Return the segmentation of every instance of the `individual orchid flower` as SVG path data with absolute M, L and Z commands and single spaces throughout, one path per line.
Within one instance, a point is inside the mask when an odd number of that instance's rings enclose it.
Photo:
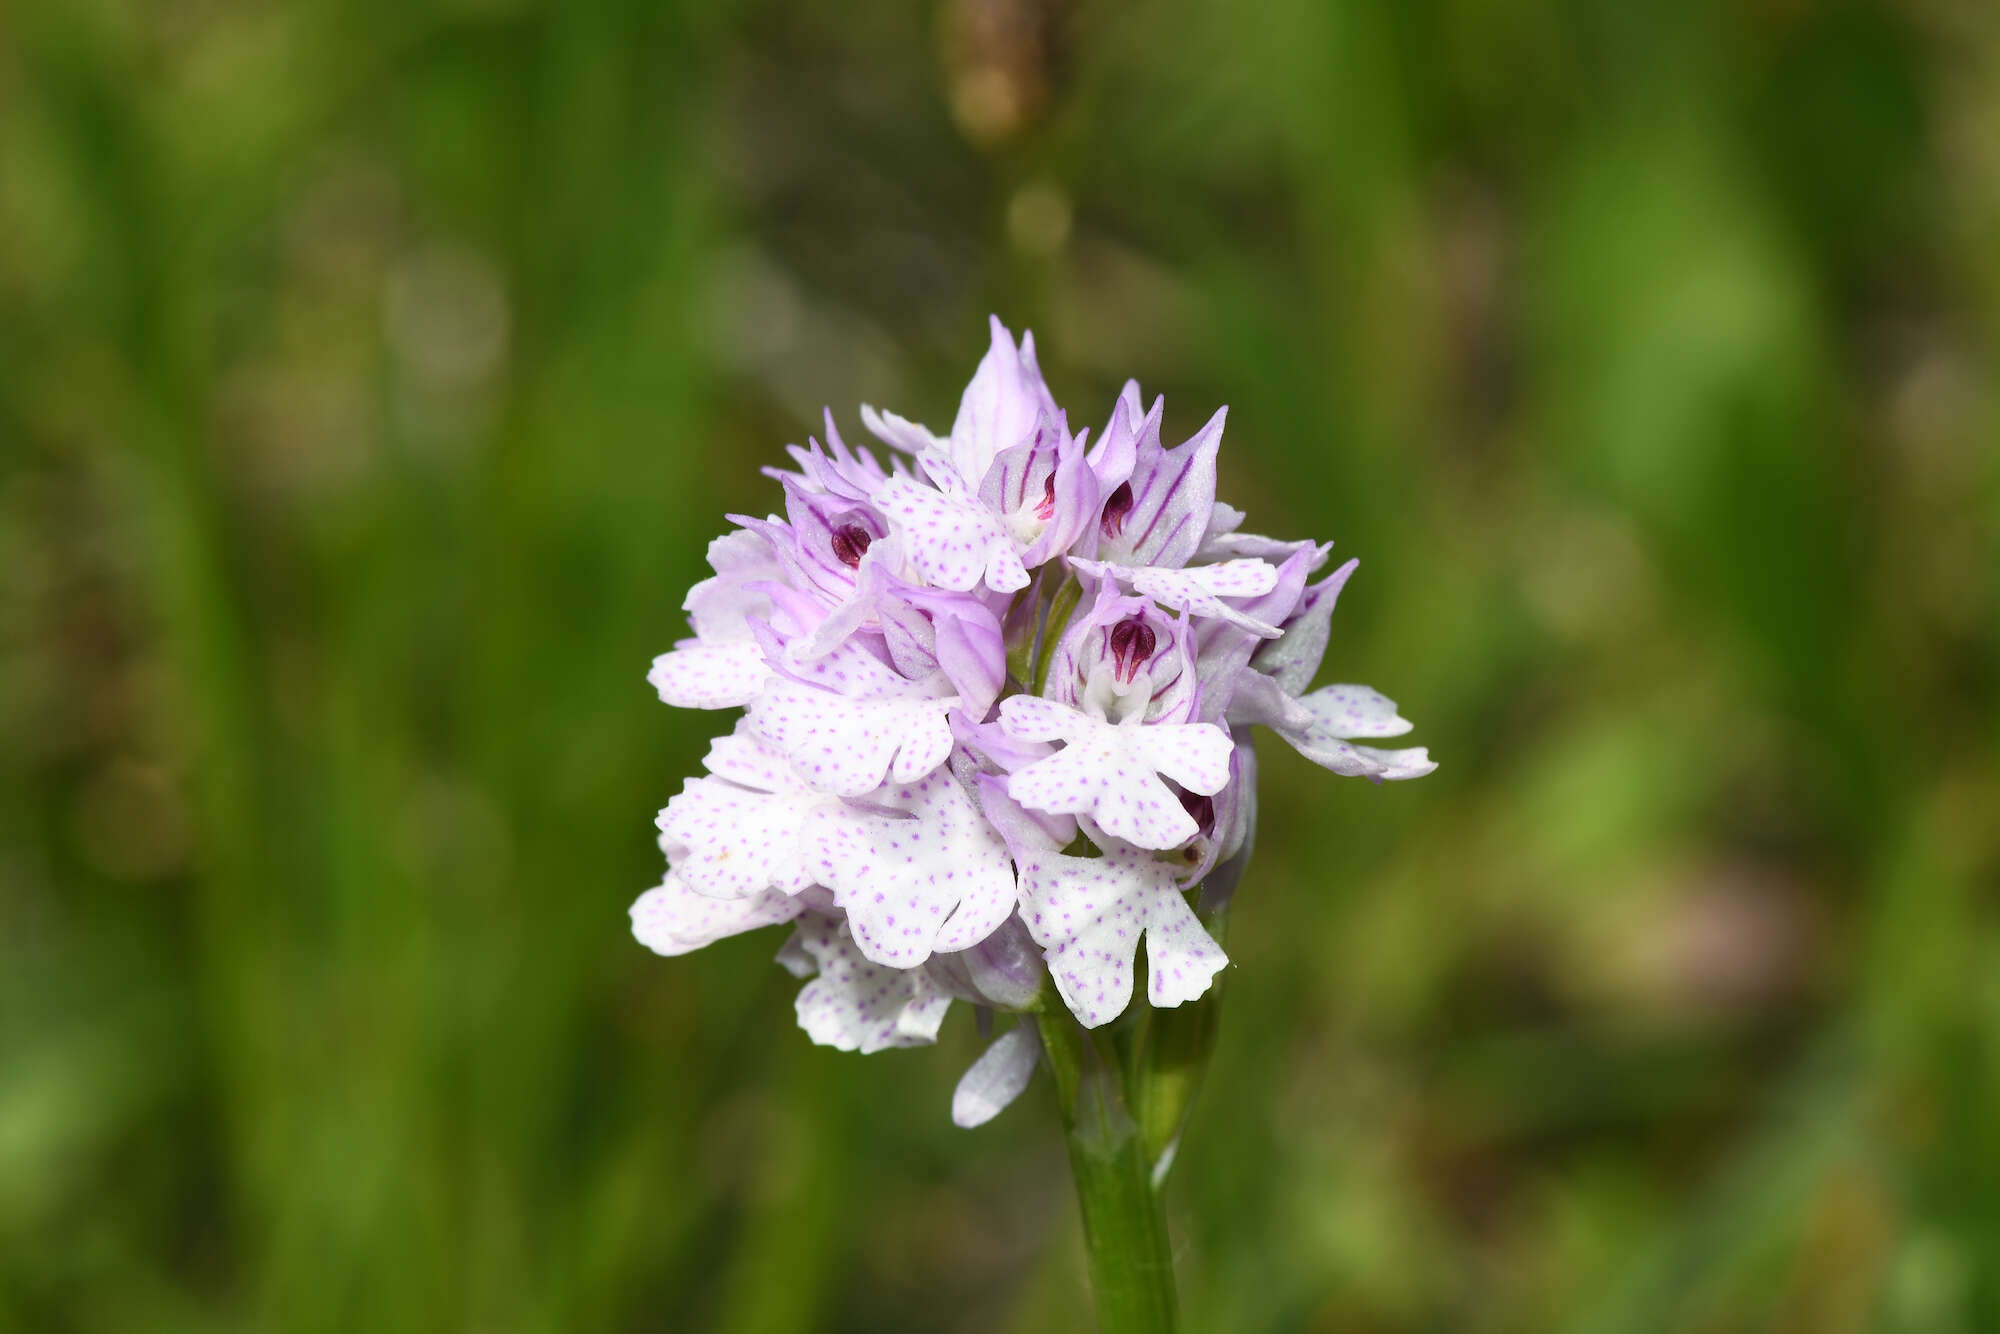
M 1189 792 L 1212 796 L 1227 783 L 1232 743 L 1227 732 L 1212 723 L 1144 725 L 1136 713 L 1117 723 L 1049 700 L 1016 695 L 1001 702 L 1002 727 L 1012 735 L 1029 741 L 1064 741 L 1062 750 L 1015 772 L 1008 780 L 1008 794 L 1029 808 L 1056 814 L 1089 815 L 1107 834 L 1143 848 L 1170 850 L 1197 835 L 1199 827 L 1161 777 L 1171 778 Z

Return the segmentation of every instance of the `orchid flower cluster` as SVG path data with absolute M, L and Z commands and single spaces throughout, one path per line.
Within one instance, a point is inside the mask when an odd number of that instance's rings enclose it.
M 1433 769 L 1424 749 L 1383 750 L 1364 743 L 1409 731 L 1390 699 L 1362 685 L 1309 687 L 1328 642 L 1329 619 L 1354 560 L 1322 576 L 1331 546 L 1244 534 L 1243 514 L 1214 498 L 1225 408 L 1177 448 L 1161 444 L 1162 403 L 1127 382 L 1098 440 L 1071 429 L 1038 370 L 1031 333 L 1017 343 L 998 320 L 948 436 L 864 405 L 862 423 L 890 452 L 848 446 L 827 414 L 824 441 L 788 449 L 796 470 L 768 470 L 784 489 L 784 515 L 743 517 L 708 549 L 713 572 L 685 600 L 694 634 L 654 661 L 649 679 L 668 705 L 744 712 L 657 820 L 669 871 L 631 910 L 637 939 L 670 956 L 764 925 L 793 924 L 777 961 L 807 982 L 797 998 L 798 1021 L 814 1041 L 861 1052 L 932 1042 L 952 1000 L 1011 1013 L 1041 1008 L 1049 986 L 1085 1028 L 1108 1024 L 1129 1007 L 1142 937 L 1146 1002 L 1172 1008 L 1204 995 L 1228 960 L 1188 897 L 1212 909 L 1228 897 L 1252 848 L 1256 807 L 1252 725 L 1264 725 L 1322 767 L 1379 781 L 1413 778 Z M 953 1113 L 962 1125 L 984 1121 L 1024 1087 L 1040 1051 L 1032 1023 L 1006 1031 L 961 1082 Z

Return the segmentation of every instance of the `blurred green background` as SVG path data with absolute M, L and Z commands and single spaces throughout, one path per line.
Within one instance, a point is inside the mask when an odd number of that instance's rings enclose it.
M 643 679 L 726 512 L 776 503 L 757 467 L 865 399 L 945 425 L 995 312 L 1035 330 L 1059 398 L 1098 425 L 1126 375 L 1166 394 L 1176 438 L 1230 404 L 1223 491 L 1267 533 L 1332 537 L 1360 560 L 1323 677 L 1385 688 L 1443 766 L 1423 782 L 1372 789 L 1266 748 L 1264 840 L 1236 913 L 1222 1047 L 1171 1189 L 1190 1327 L 1203 1331 L 1991 1331 L 2000 1328 L 2000 413 L 2000 12 L 1983 0 L 1289 0 L 1253 6 L 1001 0 L 868 4 L 317 0 L 20 0 L 0 18 L 0 1327 L 33 1331 L 1071 1331 L 1088 1325 L 1073 1206 L 1047 1083 L 984 1130 L 951 1128 L 949 1089 L 980 1043 L 962 1008 L 935 1049 L 859 1058 L 808 1045 L 768 933 L 664 962 L 628 938 L 626 905 L 660 873 L 651 821 L 722 721 L 660 707 Z

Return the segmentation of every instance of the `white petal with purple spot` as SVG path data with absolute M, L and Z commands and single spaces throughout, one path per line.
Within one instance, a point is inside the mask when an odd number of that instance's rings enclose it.
M 732 935 L 794 919 L 805 909 L 801 901 L 776 890 L 764 890 L 743 899 L 720 899 L 691 891 L 678 871 L 670 870 L 661 884 L 642 895 L 629 909 L 635 938 L 658 954 L 670 956 L 686 953 Z
M 814 914 L 800 921 L 793 943 L 816 966 L 817 974 L 800 992 L 795 1005 L 800 1025 L 815 1043 L 866 1054 L 890 1048 L 933 1043 L 951 1000 L 919 969 L 894 969 L 872 963 L 860 953 L 842 921 Z

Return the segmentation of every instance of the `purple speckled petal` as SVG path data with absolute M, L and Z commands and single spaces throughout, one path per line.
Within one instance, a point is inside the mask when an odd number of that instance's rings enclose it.
M 881 491 L 880 504 L 886 516 L 899 527 L 907 559 L 921 577 L 938 587 L 963 591 L 984 584 L 998 592 L 1010 593 L 1026 586 L 1030 578 L 1000 517 L 969 497 L 951 496 L 906 477 L 892 478 Z
M 1001 702 L 1002 727 L 1008 734 L 1021 740 L 1047 742 L 1067 739 L 1083 728 L 1088 721 L 1074 709 L 1036 696 L 1016 695 Z
M 800 845 L 799 830 L 811 810 L 832 800 L 801 782 L 781 753 L 740 722 L 736 734 L 715 739 L 706 762 L 713 776 L 691 779 L 658 815 L 657 826 L 669 844 L 686 850 L 676 867 L 692 891 L 720 898 L 745 898 L 770 887 L 791 895 L 814 883 Z
M 1098 859 L 1074 858 L 1055 853 L 1029 856 L 1020 867 L 1025 920 L 1034 939 L 1045 946 L 1048 966 L 1063 1001 L 1086 1027 L 1097 1027 L 1119 1016 L 1130 1002 L 1133 962 L 1141 935 L 1157 925 L 1166 932 L 1162 957 L 1149 945 L 1149 966 L 1164 956 L 1171 974 L 1162 994 L 1173 998 L 1162 1003 L 1176 1005 L 1204 991 L 1221 962 L 1207 968 L 1207 955 L 1185 929 L 1207 936 L 1188 910 L 1172 868 L 1140 850 L 1113 841 Z M 1166 898 L 1178 904 L 1187 921 L 1174 914 Z M 1219 961 L 1222 954 L 1210 939 L 1209 947 Z
M 1197 824 L 1158 775 L 1164 771 L 1191 790 L 1213 793 L 1226 784 L 1232 744 L 1226 731 L 1212 724 L 1111 724 L 1046 700 L 1017 696 L 1001 702 L 1002 727 L 1012 735 L 1029 740 L 1065 740 L 1063 750 L 1011 773 L 1006 792 L 1025 807 L 1054 814 L 1089 814 L 1107 833 L 1141 847 L 1160 850 L 1178 847 L 1199 832 Z
M 1226 730 L 1213 724 L 1135 726 L 1116 730 L 1130 734 L 1133 753 L 1190 792 L 1213 796 L 1229 781 L 1229 763 L 1234 744 Z
M 1312 713 L 1313 723 L 1303 730 L 1280 729 L 1280 733 L 1305 757 L 1339 775 L 1367 777 L 1375 781 L 1396 781 L 1424 776 L 1436 769 L 1425 748 L 1386 750 L 1352 744 L 1345 738 L 1393 736 L 1409 730 L 1409 725 L 1397 716 L 1393 703 L 1366 687 L 1332 686 L 1300 698 L 1299 702 Z
M 810 915 L 799 922 L 793 944 L 817 969 L 817 976 L 802 989 L 795 1004 L 800 1025 L 815 1043 L 866 1054 L 890 1048 L 933 1043 L 951 998 L 938 990 L 922 970 L 889 968 L 870 962 L 858 951 L 844 924 L 836 919 Z
M 813 804 L 790 793 L 782 795 L 752 791 L 714 778 L 692 778 L 660 814 L 657 822 L 662 835 L 689 850 L 678 869 L 694 891 L 720 898 L 743 898 L 772 887 L 788 893 L 804 888 L 814 879 L 799 853 L 797 833 L 800 821 Z
M 1399 716 L 1394 702 L 1367 685 L 1337 684 L 1324 687 L 1301 698 L 1300 703 L 1310 710 L 1327 734 L 1344 739 L 1393 737 L 1408 733 L 1414 725 Z
M 675 707 L 705 709 L 741 707 L 757 697 L 770 673 L 758 644 L 747 636 L 741 639 L 714 641 L 692 639 L 680 641 L 673 650 L 655 658 L 647 678 L 664 702 Z
M 908 783 L 929 774 L 945 761 L 953 742 L 947 715 L 958 699 L 897 696 L 855 699 L 782 677 L 772 680 L 752 709 L 752 720 L 758 731 L 784 752 L 807 785 L 842 796 L 859 796 L 877 789 L 887 776 Z
M 687 953 L 729 936 L 794 919 L 806 908 L 800 899 L 767 889 L 742 899 L 720 899 L 693 892 L 677 871 L 670 870 L 660 885 L 646 892 L 632 906 L 630 913 L 634 938 L 658 954 L 669 956 Z
M 1205 995 L 1215 975 L 1228 963 L 1226 954 L 1201 923 L 1181 894 L 1155 893 L 1150 899 L 1146 928 L 1148 971 L 1148 999 L 1155 1007 L 1172 1008 Z
M 802 831 L 818 880 L 833 890 L 837 904 L 846 911 L 856 945 L 872 962 L 904 969 L 922 964 L 933 952 L 969 949 L 994 931 L 1014 911 L 1017 887 L 1005 843 L 950 773 L 942 769 L 919 782 L 886 788 L 865 806 L 851 804 L 815 810 Z

